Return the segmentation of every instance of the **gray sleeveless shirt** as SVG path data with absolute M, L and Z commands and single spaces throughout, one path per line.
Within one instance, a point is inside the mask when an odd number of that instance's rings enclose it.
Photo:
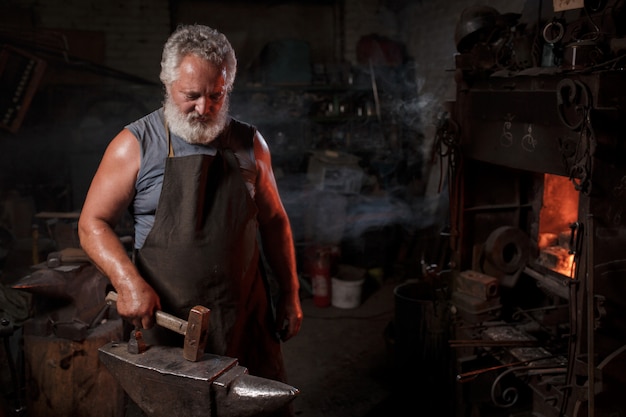
M 163 110 L 161 108 L 125 126 L 138 140 L 141 150 L 141 162 L 135 186 L 135 197 L 130 208 L 134 221 L 135 236 L 134 243 L 136 250 L 141 248 L 154 223 L 154 217 L 160 196 L 166 159 L 169 151 L 167 137 L 164 125 Z M 231 118 L 220 138 L 228 138 L 225 145 L 233 150 L 237 158 L 244 181 L 253 199 L 255 194 L 256 172 L 256 161 L 254 157 L 253 142 L 247 143 L 245 135 L 231 134 L 236 131 L 240 132 L 242 128 L 253 132 L 255 141 L 257 132 L 254 127 Z M 175 157 L 197 154 L 215 155 L 216 151 L 215 145 L 196 145 L 190 144 L 178 136 L 171 133 L 171 140 Z

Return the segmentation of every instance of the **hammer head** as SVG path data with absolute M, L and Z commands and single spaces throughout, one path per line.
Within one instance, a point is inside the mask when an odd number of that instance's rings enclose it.
M 187 323 L 187 327 L 185 332 L 183 352 L 183 357 L 190 361 L 197 361 L 204 355 L 204 351 L 207 343 L 210 311 L 207 307 L 201 306 L 196 306 L 191 309 Z

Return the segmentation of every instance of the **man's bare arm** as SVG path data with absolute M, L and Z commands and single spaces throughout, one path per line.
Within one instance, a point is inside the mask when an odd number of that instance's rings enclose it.
M 108 277 L 118 293 L 117 309 L 120 314 L 138 327 L 151 328 L 154 323 L 153 318 L 155 309 L 160 309 L 160 301 L 153 289 L 146 283 L 129 257 L 126 250 L 114 230 L 115 226 L 128 207 L 134 197 L 136 180 L 140 162 L 140 150 L 139 143 L 129 130 L 122 130 L 111 142 L 107 148 L 89 189 L 79 218 L 78 231 L 81 245 L 96 266 Z
M 297 273 L 295 251 L 290 223 L 279 194 L 272 168 L 270 152 L 265 141 L 261 135 L 257 133 L 254 143 L 255 157 L 258 171 L 255 198 L 259 211 L 258 218 L 264 252 L 269 263 L 278 281 L 281 293 L 277 310 L 277 316 L 276 331 L 281 334 L 284 341 L 296 335 L 299 331 L 303 317 L 299 296 L 299 283 Z

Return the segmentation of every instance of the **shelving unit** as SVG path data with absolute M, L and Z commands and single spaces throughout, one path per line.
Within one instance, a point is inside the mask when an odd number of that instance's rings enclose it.
M 415 85 L 399 76 L 407 72 L 394 68 L 376 68 L 376 81 L 367 72 L 354 70 L 352 78 L 342 78 L 343 83 L 325 84 L 236 85 L 231 98 L 231 108 L 233 115 L 256 126 L 267 141 L 272 153 L 272 160 L 282 198 L 290 218 L 297 247 L 303 250 L 311 245 L 345 246 L 345 261 L 363 267 L 382 266 L 389 261 L 391 244 L 397 236 L 396 224 L 412 220 L 400 217 L 401 207 L 410 203 L 397 201 L 410 193 L 406 184 L 421 175 L 421 160 L 419 156 L 419 126 L 411 126 L 403 121 L 398 109 L 407 107 L 407 103 L 417 99 Z M 411 114 L 411 120 L 419 120 L 419 115 Z M 390 243 L 385 247 L 378 247 L 381 242 Z M 300 254 L 301 262 L 306 263 L 304 254 Z M 365 226 L 355 225 L 365 219 Z
M 401 147 L 401 142 L 409 139 L 403 136 L 402 123 L 392 114 L 394 101 L 403 100 L 397 92 L 379 92 L 378 96 L 369 85 L 276 85 L 274 86 L 252 86 L 236 87 L 233 94 L 231 106 L 235 115 L 256 125 L 269 143 L 278 163 L 285 157 L 294 158 L 298 153 L 305 154 L 310 150 L 329 149 L 347 152 L 376 154 L 380 152 L 391 151 Z

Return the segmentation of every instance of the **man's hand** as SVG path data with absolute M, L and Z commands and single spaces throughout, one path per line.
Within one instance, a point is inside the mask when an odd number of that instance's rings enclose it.
M 155 324 L 155 315 L 156 311 L 161 309 L 160 299 L 154 290 L 146 282 L 134 284 L 132 287 L 118 289 L 117 310 L 121 317 L 128 321 L 136 328 L 151 329 Z
M 278 301 L 276 321 L 276 333 L 283 342 L 288 340 L 295 336 L 300 330 L 303 318 L 303 314 L 301 306 L 298 291 L 287 293 L 283 293 Z

